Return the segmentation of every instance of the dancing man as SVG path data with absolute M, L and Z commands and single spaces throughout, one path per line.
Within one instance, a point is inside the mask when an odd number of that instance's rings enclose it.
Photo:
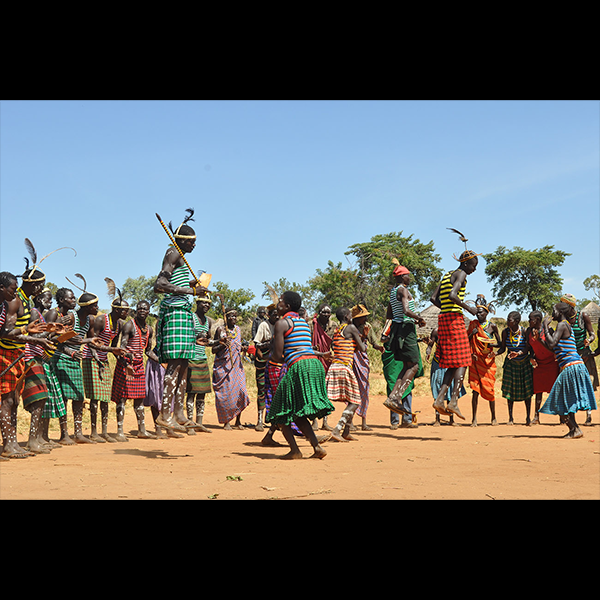
M 187 223 L 193 220 L 194 209 L 187 209 L 188 215 L 173 234 L 176 246 L 169 247 L 165 254 L 160 272 L 154 285 L 154 292 L 165 294 L 160 305 L 156 332 L 157 342 L 155 350 L 160 362 L 167 364 L 163 388 L 163 400 L 160 414 L 155 421 L 157 426 L 184 432 L 188 431 L 186 425 L 195 426 L 186 416 L 184 406 L 186 393 L 188 362 L 195 354 L 196 335 L 195 335 L 191 296 L 207 291 L 205 287 L 198 284 L 196 280 L 190 282 L 190 270 L 183 255 L 194 250 L 196 243 L 196 233 Z

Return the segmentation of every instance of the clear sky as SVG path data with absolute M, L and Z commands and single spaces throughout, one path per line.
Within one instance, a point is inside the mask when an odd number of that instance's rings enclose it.
M 344 253 L 351 244 L 369 241 L 373 235 L 401 231 L 425 242 L 433 240 L 443 269 L 451 269 L 464 246 L 447 227 L 463 230 L 475 252 L 491 252 L 501 245 L 534 249 L 549 244 L 572 254 L 560 269 L 565 290 L 579 298 L 592 296 L 581 284 L 588 275 L 600 273 L 600 101 L 0 101 L 0 269 L 19 274 L 24 271 L 25 237 L 31 238 L 40 257 L 61 246 L 72 246 L 78 253 L 62 249 L 42 264 L 48 280 L 62 287 L 78 272 L 87 278 L 88 290 L 100 296 L 100 308 L 109 306 L 104 276 L 122 285 L 127 277 L 157 276 L 169 240 L 154 213 L 178 227 L 188 207 L 195 208 L 196 250 L 187 258 L 194 269 L 203 269 L 233 288 L 251 289 L 260 304 L 264 281 L 273 282 L 282 277 L 303 284 L 329 261 L 348 263 Z M 481 258 L 477 272 L 468 278 L 469 298 L 481 293 L 492 296 Z

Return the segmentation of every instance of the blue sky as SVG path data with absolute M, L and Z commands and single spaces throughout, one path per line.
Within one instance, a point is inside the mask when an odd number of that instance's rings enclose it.
M 89 290 L 99 295 L 101 308 L 109 305 L 104 277 L 112 277 L 119 287 L 127 277 L 157 276 L 168 240 L 154 213 L 178 226 L 190 206 L 197 211 L 193 225 L 200 239 L 189 259 L 192 266 L 212 273 L 213 280 L 253 291 L 259 303 L 264 281 L 288 280 L 304 283 L 329 261 L 348 263 L 344 253 L 351 244 L 369 241 L 373 235 L 401 231 L 425 242 L 433 240 L 443 269 L 451 269 L 464 246 L 447 227 L 463 230 L 473 251 L 490 253 L 500 245 L 533 249 L 549 244 L 571 253 L 560 270 L 566 290 L 577 297 L 590 296 L 581 283 L 589 274 L 600 274 L 600 101 L 1 101 L 0 106 L 0 269 L 19 274 L 24 270 L 24 237 L 32 239 L 40 257 L 62 245 L 76 248 L 55 253 L 42 265 L 49 281 L 65 287 L 77 271 L 86 277 Z M 468 281 L 468 295 L 491 294 L 482 262 Z

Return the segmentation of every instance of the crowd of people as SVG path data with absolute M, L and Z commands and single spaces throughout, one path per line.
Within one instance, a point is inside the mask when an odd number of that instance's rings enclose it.
M 155 327 L 149 325 L 150 303 L 141 301 L 131 308 L 112 279 L 105 278 L 111 301 L 110 311 L 99 315 L 98 296 L 88 291 L 83 275 L 79 296 L 70 288 L 61 288 L 52 296 L 40 265 L 52 252 L 39 261 L 33 243 L 25 239 L 33 263 L 18 277 L 7 271 L 0 272 L 0 424 L 3 460 L 48 453 L 57 445 L 124 442 L 128 439 L 123 430 L 127 401 L 132 400 L 140 438 L 164 438 L 212 432 L 203 421 L 206 395 L 213 392 L 218 423 L 226 430 L 244 427 L 240 417 L 250 403 L 242 357 L 250 351 L 255 370 L 257 394 L 256 430 L 264 433 L 263 446 L 281 446 L 274 436 L 280 431 L 289 447 L 286 459 L 302 458 L 297 439 L 302 436 L 311 443 L 314 458 L 326 457 L 325 442 L 350 442 L 357 427 L 367 430 L 370 364 L 368 346 L 381 353 L 391 427 L 418 427 L 411 403 L 415 379 L 425 374 L 419 343 L 426 342 L 425 358 L 431 362 L 430 387 L 438 426 L 442 415 L 465 420 L 457 401 L 466 394 L 465 378 L 472 391 L 472 426 L 476 426 L 479 397 L 489 402 L 492 424 L 497 424 L 495 407 L 496 357 L 505 353 L 500 393 L 508 402 L 509 423 L 514 423 L 514 402 L 525 402 L 527 426 L 539 423 L 539 413 L 555 415 L 568 427 L 567 439 L 583 436 L 575 417 L 578 411 L 586 412 L 586 423 L 591 422 L 591 411 L 597 409 L 594 391 L 599 384 L 591 343 L 597 338 L 589 315 L 577 309 L 575 297 L 565 293 L 548 317 L 534 310 L 525 329 L 519 312 L 510 312 L 502 333 L 490 318 L 495 306 L 479 294 L 475 302 L 465 301 L 467 277 L 477 269 L 479 255 L 467 249 L 457 259 L 457 267 L 446 272 L 429 300 L 440 309 L 437 326 L 426 336 L 419 337 L 418 329 L 426 325 L 410 292 L 411 272 L 395 259 L 385 327 L 376 336 L 365 304 L 337 308 L 335 324 L 331 305 L 321 304 L 312 318 L 303 313 L 301 296 L 291 290 L 272 296 L 270 306 L 262 307 L 253 325 L 250 346 L 243 342 L 236 309 L 223 306 L 223 319 L 216 322 L 207 315 L 213 302 L 207 279 L 195 275 L 185 256 L 194 250 L 197 235 L 191 225 L 193 210 L 176 230 L 165 228 L 171 239 L 154 286 L 155 292 L 163 294 Z M 24 447 L 17 442 L 17 412 L 20 402 L 30 415 L 29 437 Z M 117 434 L 108 434 L 110 401 L 116 405 Z M 50 419 L 59 419 L 60 437 L 57 443 L 49 438 Z M 83 435 L 84 400 L 89 400 L 90 435 Z M 336 404 L 344 406 L 337 424 L 327 422 Z M 67 409 L 70 401 L 73 418 L 73 432 L 68 432 Z M 149 406 L 155 432 L 147 430 L 145 418 Z M 467 326 L 464 311 L 474 317 Z M 212 374 L 207 353 L 213 353 Z M 362 423 L 353 425 L 355 413 Z

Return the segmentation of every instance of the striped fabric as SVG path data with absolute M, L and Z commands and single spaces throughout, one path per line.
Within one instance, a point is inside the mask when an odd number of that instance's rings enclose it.
M 470 387 L 473 391 L 478 393 L 483 399 L 490 401 L 495 401 L 495 386 L 497 366 L 495 360 L 495 355 L 490 345 L 479 340 L 478 338 L 492 339 L 492 335 L 486 331 L 487 323 L 481 324 L 476 318 L 469 323 L 468 334 L 476 330 L 470 341 L 472 353 L 477 357 L 477 360 L 473 360 L 468 373 Z
M 559 365 L 559 369 L 563 369 L 568 365 L 574 363 L 583 363 L 582 359 L 577 351 L 574 333 L 571 327 L 571 333 L 569 338 L 559 340 L 555 348 L 556 359 L 557 359 Z
M 587 331 L 583 325 L 582 320 L 581 311 L 577 311 L 575 316 L 574 321 L 571 325 L 575 340 L 576 348 L 580 355 L 584 348 L 586 348 L 584 341 L 587 337 Z
M 326 376 L 326 387 L 329 400 L 334 401 L 345 402 L 353 404 L 361 404 L 361 399 L 360 390 L 355 376 L 351 366 L 341 363 L 332 362 Z
M 407 321 L 414 322 L 413 318 L 409 317 L 404 314 L 404 307 L 402 302 L 398 300 L 397 293 L 398 289 L 404 286 L 398 285 L 391 290 L 389 300 L 392 311 L 392 321 L 397 322 L 402 322 Z M 416 307 L 413 297 L 408 301 L 409 308 L 412 312 L 416 312 Z
M 346 323 L 337 328 L 334 334 L 332 346 L 334 357 L 332 362 L 346 365 L 352 368 L 355 348 L 355 343 L 353 339 L 346 339 L 343 332 L 347 325 Z
M 40 357 L 35 357 L 27 362 L 26 367 L 27 370 L 21 395 L 23 402 L 23 408 L 30 410 L 31 405 L 40 401 L 45 401 L 48 397 L 45 372 L 43 362 Z
M 22 302 L 24 309 L 23 315 L 16 318 L 15 328 L 20 328 L 28 325 L 31 317 L 31 309 L 29 299 L 22 290 L 21 288 L 18 288 L 16 295 Z M 9 349 L 16 349 L 25 350 L 25 342 L 19 341 L 15 341 L 4 338 L 0 338 L 0 348 Z
M 194 361 L 190 360 L 188 363 L 188 371 L 186 392 L 193 394 L 207 394 L 212 392 L 211 380 L 211 376 L 208 364 L 208 359 Z
M 288 371 L 280 381 L 264 421 L 277 425 L 291 425 L 297 417 L 304 417 L 312 421 L 316 418 L 320 419 L 334 412 L 334 407 L 328 399 L 325 383 L 325 369 L 318 359 L 314 356 L 303 360 L 298 360 L 288 367 Z
M 1 329 L 4 325 L 6 319 L 7 309 L 7 305 L 6 301 L 3 300 L 1 304 L 0 305 L 0 327 Z
M 464 319 L 462 312 L 441 312 L 438 317 L 438 334 L 437 353 L 439 360 L 440 367 L 444 369 L 451 368 L 467 367 L 471 365 L 472 361 L 471 350 Z
M 446 313 L 453 312 L 462 314 L 463 311 L 461 307 L 450 300 L 449 295 L 452 288 L 451 276 L 455 271 L 454 270 L 447 272 L 442 279 L 440 290 L 441 313 Z M 458 293 L 458 296 L 461 301 L 464 301 L 466 283 L 463 284 Z
M 583 363 L 578 363 L 569 365 L 560 372 L 552 389 L 540 411 L 541 413 L 557 415 L 565 415 L 579 411 L 597 410 L 597 405 L 592 385 L 589 374 Z
M 250 403 L 250 399 L 247 390 L 245 374 L 241 360 L 241 329 L 236 325 L 230 338 L 231 358 L 230 353 L 227 349 L 215 355 L 212 380 L 215 397 L 215 406 L 219 423 L 223 424 L 227 423 L 239 415 Z
M 185 294 L 165 294 L 161 303 L 172 307 L 176 306 L 190 308 L 191 310 L 192 301 L 189 295 Z M 190 287 L 189 283 L 191 275 L 188 269 L 184 264 L 182 266 L 175 268 L 171 276 L 170 283 L 179 287 Z
M 145 366 L 146 376 L 146 396 L 144 402 L 144 406 L 153 407 L 160 411 L 162 406 L 164 379 L 166 369 L 159 363 L 149 358 Z M 171 411 L 172 413 L 174 402 L 174 395 L 173 398 Z
M 203 338 L 208 337 L 209 327 L 209 323 L 207 318 L 204 324 L 201 323 L 199 318 L 196 313 L 192 313 L 193 320 L 194 326 L 194 331 L 196 338 L 200 337 Z M 205 346 L 201 344 L 196 343 L 194 349 L 194 357 L 190 360 L 197 361 L 206 360 L 207 357 L 206 354 Z
M 110 313 L 103 314 L 104 326 L 101 332 L 96 335 L 100 340 L 100 345 L 109 346 L 118 333 L 118 319 L 114 330 L 111 326 L 111 318 Z M 82 354 L 82 359 L 92 358 L 92 352 L 88 344 L 83 347 Z M 108 353 L 105 351 L 97 350 L 96 352 L 100 361 L 104 362 L 108 360 Z
M 119 357 L 116 363 L 111 392 L 111 400 L 114 402 L 120 402 L 124 400 L 131 399 L 145 398 L 146 394 L 145 379 L 145 373 L 143 357 L 148 340 L 149 334 L 149 329 L 148 325 L 145 332 L 143 332 L 134 318 L 131 322 L 133 324 L 134 332 L 129 338 L 126 347 L 127 351 L 133 354 L 133 359 L 128 359 L 124 357 Z M 133 376 L 127 375 L 127 363 L 133 367 Z
M 356 378 L 361 398 L 360 406 L 357 410 L 357 415 L 364 418 L 367 413 L 369 402 L 369 398 L 370 386 L 369 382 L 370 364 L 368 352 L 362 352 L 358 349 L 355 350 L 353 365 L 353 371 Z
M 95 358 L 90 357 L 88 358 L 84 357 L 81 362 L 85 394 L 86 398 L 97 401 L 108 402 L 111 398 L 112 376 L 111 368 L 108 360 L 99 363 Z
M 291 328 L 284 334 L 284 360 L 289 367 L 299 360 L 307 358 L 311 358 L 315 357 L 312 347 L 311 336 L 311 332 L 307 322 L 303 319 L 299 317 L 298 313 L 290 311 L 281 318 L 290 320 L 292 324 Z

